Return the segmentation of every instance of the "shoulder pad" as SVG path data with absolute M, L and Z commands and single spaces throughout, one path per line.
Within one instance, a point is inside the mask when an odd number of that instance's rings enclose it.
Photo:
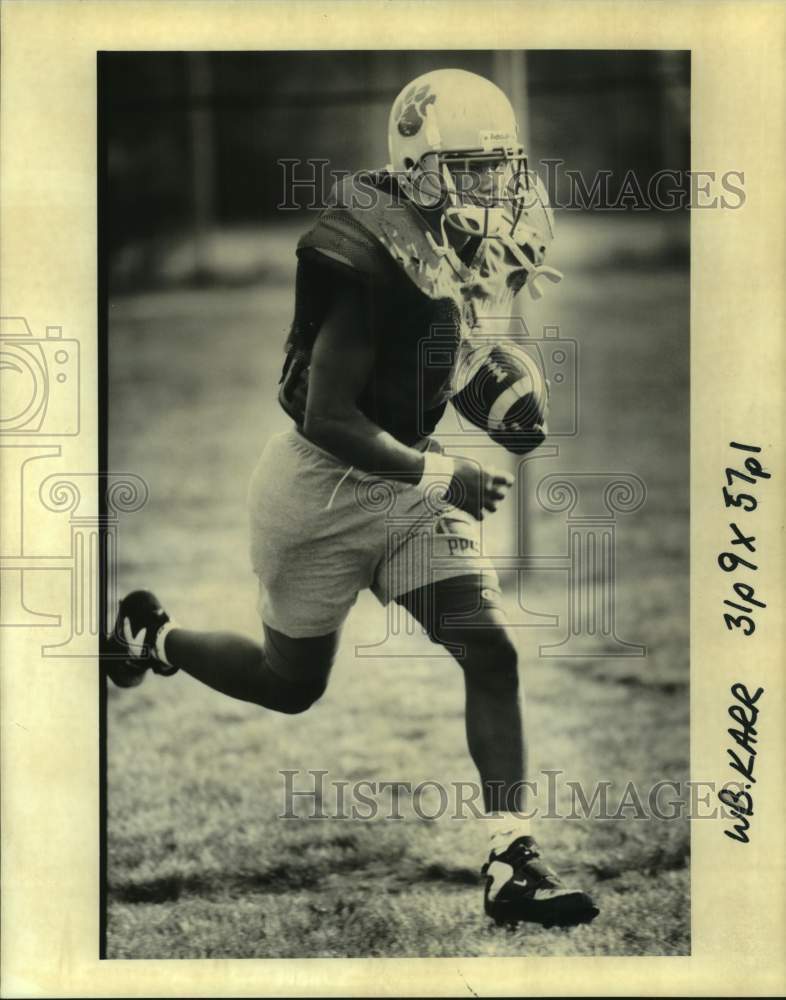
M 454 253 L 438 244 L 420 212 L 401 194 L 394 179 L 384 171 L 366 171 L 346 177 L 337 183 L 331 192 L 331 206 L 323 211 L 316 223 L 301 239 L 298 245 L 298 253 L 311 248 L 367 277 L 390 280 L 397 272 L 402 273 L 423 293 L 433 299 L 450 298 L 461 307 L 466 297 L 461 289 L 473 280 L 472 272 Z
M 364 176 L 356 174 L 345 178 L 335 184 L 330 193 L 329 207 L 322 211 L 314 226 L 300 239 L 297 249 L 298 255 L 307 250 L 316 251 L 331 260 L 351 269 L 365 277 L 380 280 L 390 280 L 392 273 L 389 256 L 379 241 L 373 216 L 378 209 L 378 191 Z

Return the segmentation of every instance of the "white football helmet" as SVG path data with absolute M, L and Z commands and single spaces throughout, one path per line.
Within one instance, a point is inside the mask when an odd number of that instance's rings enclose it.
M 517 283 L 514 272 L 525 275 L 531 296 L 540 298 L 542 279 L 557 283 L 563 275 L 543 262 L 554 235 L 554 219 L 545 187 L 537 176 L 528 170 L 526 154 L 519 140 L 515 114 L 508 98 L 496 85 L 481 76 L 458 69 L 444 69 L 426 73 L 405 86 L 392 105 L 388 126 L 390 165 L 405 195 L 423 208 L 442 209 L 443 246 L 432 244 L 439 253 L 451 253 L 444 223 L 466 234 L 490 240 L 484 258 L 490 284 L 508 290 Z
M 392 105 L 388 128 L 390 170 L 394 172 L 405 195 L 424 208 L 441 207 L 446 221 L 461 232 L 484 238 L 511 238 L 519 246 L 526 246 L 530 264 L 540 264 L 553 237 L 553 216 L 543 184 L 527 170 L 527 157 L 520 142 L 514 111 L 506 95 L 493 83 L 478 75 L 458 69 L 443 69 L 424 74 L 405 86 Z

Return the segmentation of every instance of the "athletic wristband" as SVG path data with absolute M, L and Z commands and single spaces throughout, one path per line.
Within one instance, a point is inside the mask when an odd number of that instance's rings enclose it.
M 455 471 L 455 464 L 453 459 L 439 452 L 430 450 L 425 453 L 423 471 L 417 487 L 424 492 L 428 492 L 429 496 L 440 503 L 446 503 L 446 494 Z

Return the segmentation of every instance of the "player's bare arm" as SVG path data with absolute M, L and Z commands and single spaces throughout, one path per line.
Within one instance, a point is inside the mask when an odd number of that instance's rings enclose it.
M 346 463 L 363 471 L 407 482 L 416 482 L 423 473 L 424 453 L 404 444 L 370 420 L 359 408 L 358 401 L 371 376 L 376 359 L 376 353 L 364 314 L 365 301 L 362 287 L 350 284 L 345 295 L 335 299 L 318 335 L 312 352 L 303 428 L 305 436 Z
M 305 436 L 351 466 L 368 473 L 409 483 L 423 481 L 426 458 L 423 451 L 404 444 L 370 420 L 358 407 L 358 398 L 370 379 L 376 359 L 373 341 L 366 327 L 363 287 L 350 286 L 351 291 L 335 301 L 318 335 L 312 354 L 303 428 Z M 514 482 L 509 473 L 491 468 L 485 469 L 477 463 L 455 456 L 450 460 L 455 481 L 451 493 L 455 495 L 457 505 L 481 520 L 484 512 L 494 512 Z

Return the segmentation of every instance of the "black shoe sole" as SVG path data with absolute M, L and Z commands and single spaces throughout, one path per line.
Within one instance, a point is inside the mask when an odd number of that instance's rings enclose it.
M 128 658 L 121 658 L 126 651 L 123 645 L 112 637 L 106 642 L 103 663 L 107 675 L 118 688 L 131 688 L 140 685 L 144 680 L 150 664 L 141 665 Z
M 123 688 L 132 688 L 142 683 L 149 669 L 167 676 L 177 671 L 164 665 L 158 670 L 159 662 L 150 653 L 141 661 L 128 655 L 128 649 L 122 637 L 120 623 L 124 614 L 130 614 L 129 605 L 137 605 L 141 602 L 161 610 L 164 622 L 169 620 L 156 597 L 151 591 L 133 591 L 124 597 L 120 604 L 115 622 L 114 632 L 106 640 L 103 662 L 108 676 L 116 686 Z
M 587 894 L 582 892 L 574 892 L 548 900 L 537 901 L 531 900 L 522 900 L 515 902 L 497 902 L 487 909 L 487 914 L 493 919 L 497 926 L 515 927 L 518 923 L 536 923 L 547 929 L 554 927 L 570 927 L 592 922 L 599 914 L 599 909 Z

